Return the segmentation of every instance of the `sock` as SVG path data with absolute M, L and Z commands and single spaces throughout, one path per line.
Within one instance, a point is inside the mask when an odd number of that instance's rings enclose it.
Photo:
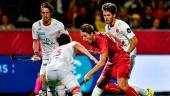
M 147 95 L 147 91 L 144 89 L 136 86 L 132 86 L 135 90 L 136 91 L 140 94 L 140 95 L 145 96 Z
M 128 88 L 125 92 L 126 95 L 129 96 L 139 96 L 139 95 L 132 87 L 128 86 Z
M 39 92 L 41 89 L 41 84 L 42 86 L 41 82 L 40 77 L 37 77 L 35 86 L 34 90 L 34 94 L 39 94 Z
M 73 94 L 73 96 L 82 96 L 81 92 L 75 92 L 77 93 Z
M 122 91 L 117 85 L 116 83 L 109 82 L 104 88 L 105 91 L 110 92 L 117 93 L 121 93 Z
M 66 92 L 65 91 L 65 86 L 61 84 L 62 85 L 57 86 L 57 90 L 58 88 L 57 92 L 58 96 L 65 96 Z
M 57 96 L 55 89 L 56 88 L 47 88 L 47 96 Z
M 100 96 L 102 94 L 103 90 L 101 89 L 96 85 L 95 88 L 94 88 L 91 96 Z

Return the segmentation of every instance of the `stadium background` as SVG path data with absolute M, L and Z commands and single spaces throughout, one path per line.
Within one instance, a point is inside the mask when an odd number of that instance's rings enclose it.
M 3 15 L 7 15 L 11 24 L 15 25 L 15 29 L 9 30 L 4 30 L 0 29 L 0 92 L 0 96 L 32 96 L 33 91 L 36 78 L 40 67 L 41 61 L 37 62 L 33 62 L 29 60 L 12 60 L 10 55 L 16 55 L 17 58 L 29 58 L 33 55 L 32 44 L 31 29 L 32 23 L 40 19 L 39 10 L 39 5 L 44 0 L 0 0 L 0 26 L 2 23 L 2 19 Z M 144 7 L 141 3 L 141 0 L 137 0 L 130 6 L 137 5 L 137 8 L 131 7 L 127 8 L 128 20 L 127 22 L 125 18 L 122 18 L 126 16 L 118 13 L 118 18 L 122 19 L 132 26 L 133 30 L 138 38 L 139 40 L 139 44 L 137 48 L 137 53 L 136 64 L 132 72 L 130 83 L 135 84 L 141 87 L 145 88 L 149 87 L 153 88 L 158 96 L 170 96 L 170 83 L 168 82 L 170 79 L 170 42 L 170 25 L 164 24 L 165 20 L 170 17 L 169 15 L 161 17 L 162 16 L 152 15 L 153 19 L 160 19 L 160 26 L 155 28 L 147 23 L 142 23 L 144 10 L 140 10 L 151 4 L 153 8 L 154 3 L 155 1 L 155 5 L 162 4 L 161 1 L 163 1 L 164 7 L 162 10 L 168 14 L 169 10 L 170 2 L 169 0 L 142 0 Z M 97 27 L 103 28 L 103 20 L 98 25 L 96 22 L 95 15 L 98 14 L 102 17 L 101 13 L 96 13 L 101 9 L 101 5 L 105 2 L 113 2 L 117 4 L 121 8 L 127 4 L 124 0 L 61 0 L 60 4 L 63 6 L 63 13 L 57 10 L 57 6 L 60 3 L 55 0 L 49 0 L 56 8 L 56 10 L 54 14 L 54 18 L 56 18 L 60 21 L 63 22 L 68 29 L 73 39 L 80 42 L 87 47 L 89 46 L 84 43 L 81 39 L 79 35 L 79 28 L 81 24 L 85 22 L 88 23 L 93 24 L 98 31 L 103 30 Z M 85 56 L 80 54 L 75 57 L 75 74 L 80 83 L 83 78 L 84 74 L 95 65 Z M 99 71 L 90 81 L 83 85 L 81 87 L 84 93 L 89 93 L 91 92 L 98 77 L 100 73 Z M 78 15 L 83 15 L 80 19 L 84 21 L 79 23 L 79 19 L 75 19 L 75 13 Z M 156 9 L 152 8 L 152 13 L 160 8 L 157 6 L 154 8 Z M 77 9 L 70 5 L 74 2 L 75 4 L 72 5 L 79 7 Z M 134 21 L 137 20 L 139 24 L 136 24 L 139 26 L 135 26 Z M 85 13 L 84 13 L 84 8 L 86 9 Z M 77 11 L 72 12 L 73 9 Z M 129 1 L 134 1 L 132 0 L 126 0 Z M 81 9 L 83 10 L 76 10 Z M 74 8 L 70 9 L 69 8 Z

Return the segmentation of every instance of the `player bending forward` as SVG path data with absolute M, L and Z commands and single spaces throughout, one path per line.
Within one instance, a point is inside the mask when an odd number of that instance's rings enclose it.
M 75 49 L 80 51 L 81 52 L 86 55 L 97 64 L 99 64 L 98 63 L 97 59 L 90 54 L 86 48 L 79 43 L 75 41 L 71 41 L 69 36 L 66 34 L 62 34 L 57 40 L 58 43 L 59 41 L 59 46 L 61 47 L 55 48 L 57 49 L 53 51 L 50 57 L 50 61 L 48 65 L 47 64 L 46 73 L 47 82 L 49 83 L 49 87 L 51 87 L 51 89 L 55 87 L 50 84 L 51 83 L 57 80 L 60 80 L 66 87 L 66 88 L 70 90 L 73 95 L 74 96 L 82 96 L 81 90 L 80 89 L 80 85 L 76 79 L 73 73 L 73 65 L 74 57 L 76 53 L 75 54 Z M 56 96 L 55 92 L 51 92 L 53 93 L 53 96 Z

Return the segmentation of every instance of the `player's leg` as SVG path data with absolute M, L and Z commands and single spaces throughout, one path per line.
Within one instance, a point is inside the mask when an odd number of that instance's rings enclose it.
M 44 59 L 46 60 L 42 60 L 42 64 L 40 70 L 40 77 L 42 85 L 42 92 L 43 96 L 46 96 L 46 90 L 47 86 L 46 75 L 46 68 L 48 61 L 49 60 Z
M 60 79 L 63 85 L 64 84 L 65 85 L 67 89 L 69 89 L 73 96 L 82 96 L 82 93 L 80 89 L 80 85 L 72 72 L 63 71 L 61 72 L 60 70 Z
M 59 81 L 58 81 L 56 85 L 58 85 L 56 87 L 58 96 L 65 96 L 66 94 L 66 90 L 64 89 L 66 89 L 64 85 Z
M 57 71 L 56 70 L 52 70 L 51 68 L 47 66 L 46 71 L 46 79 L 48 83 L 48 96 L 57 96 L 55 89 L 56 85 L 53 83 L 56 83 L 57 77 Z
M 151 88 L 147 88 L 153 91 L 151 91 L 149 92 L 148 90 L 137 86 L 132 84 L 131 84 L 134 89 L 142 96 L 150 96 L 151 93 L 152 95 L 154 92 Z M 131 57 L 131 71 L 132 71 L 135 64 L 135 57 L 137 56 L 133 55 Z M 131 72 L 130 73 L 131 75 Z M 148 94 L 149 94 L 149 95 L 148 95 Z
M 130 62 L 131 61 L 129 57 L 129 60 L 127 56 L 127 58 L 125 57 L 120 58 L 117 62 L 117 68 L 116 66 L 115 69 L 114 69 L 112 69 L 112 73 L 116 72 L 115 71 L 115 70 L 116 69 L 118 87 L 122 90 L 123 90 L 126 95 L 129 96 L 139 96 L 139 95 L 130 85 L 129 87 L 128 81 L 130 74 L 131 69 Z M 115 76 L 115 74 L 111 74 L 113 75 L 111 76 Z
M 93 88 L 92 96 L 100 96 L 102 94 L 105 87 L 109 81 L 110 79 L 110 72 L 112 68 L 111 63 L 110 65 L 108 61 L 104 68 L 98 80 L 94 89 Z
M 41 86 L 42 86 L 40 78 L 40 75 L 39 72 L 35 83 L 34 94 L 37 95 L 38 95 L 40 90 L 41 90 Z

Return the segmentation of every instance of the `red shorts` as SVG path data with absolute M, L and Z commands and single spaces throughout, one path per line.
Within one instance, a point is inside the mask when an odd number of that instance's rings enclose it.
M 127 78 L 127 79 L 129 78 L 131 65 L 130 64 L 130 57 L 127 55 L 120 55 L 120 54 L 116 57 L 112 58 L 111 63 L 107 63 L 104 68 L 102 72 L 102 76 L 106 77 L 107 78 L 112 78 L 116 79 L 121 78 Z

